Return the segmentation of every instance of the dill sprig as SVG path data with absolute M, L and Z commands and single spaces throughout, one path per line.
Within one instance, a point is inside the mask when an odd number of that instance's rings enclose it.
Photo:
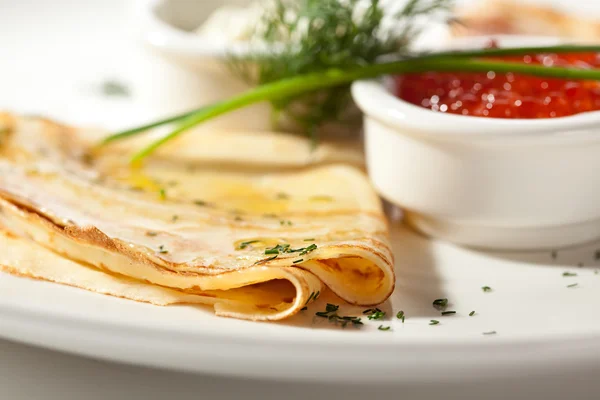
M 391 54 L 406 55 L 410 44 L 421 31 L 415 22 L 418 16 L 448 10 L 453 0 L 411 0 L 400 10 L 386 10 L 380 0 L 363 1 L 359 0 L 272 0 L 266 7 L 262 19 L 251 36 L 271 51 L 258 51 L 250 56 L 232 56 L 229 63 L 233 71 L 250 83 L 261 85 L 293 77 L 331 69 L 346 69 L 375 63 L 379 57 Z M 273 123 L 278 124 L 287 117 L 305 132 L 314 138 L 318 127 L 325 121 L 341 121 L 351 101 L 348 81 L 332 87 L 312 92 L 271 100 L 273 111 Z

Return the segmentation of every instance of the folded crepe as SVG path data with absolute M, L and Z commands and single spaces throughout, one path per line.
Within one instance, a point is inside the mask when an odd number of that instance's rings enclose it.
M 380 203 L 361 170 L 339 161 L 360 159 L 349 150 L 337 151 L 335 146 L 324 145 L 318 153 L 311 153 L 308 141 L 274 133 L 206 135 L 189 135 L 162 150 L 142 166 L 130 168 L 127 155 L 151 138 L 125 142 L 98 150 L 94 145 L 103 132 L 69 127 L 39 118 L 26 118 L 0 113 L 0 247 L 0 268 L 7 273 L 55 282 L 110 295 L 159 305 L 194 303 L 213 305 L 216 315 L 256 320 L 278 320 L 295 314 L 327 287 L 350 304 L 372 305 L 384 302 L 393 290 L 395 282 L 386 221 Z

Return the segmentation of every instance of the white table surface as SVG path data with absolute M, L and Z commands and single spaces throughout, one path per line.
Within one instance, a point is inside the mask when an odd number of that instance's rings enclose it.
M 184 107 L 180 94 L 189 76 L 149 54 L 134 40 L 135 16 L 131 2 L 115 0 L 94 1 L 74 0 L 37 1 L 33 0 L 0 0 L 0 108 L 23 112 L 34 112 L 66 119 L 70 122 L 119 126 L 140 121 L 147 117 Z M 575 385 L 579 395 L 584 397 L 589 386 L 589 399 L 598 397 L 593 392 L 598 378 L 590 371 L 577 371 L 578 379 L 555 376 L 525 376 L 517 381 L 472 384 L 393 386 L 359 386 L 255 381 L 218 377 L 194 375 L 107 363 L 0 340 L 0 400 L 40 399 L 49 400 L 88 399 L 150 399 L 188 396 L 213 400 L 238 398 L 285 399 L 326 398 L 481 399 L 526 398 L 530 400 L 564 398 Z M 132 99 L 108 99 L 93 93 L 97 84 L 110 77 L 127 83 L 134 90 Z M 443 374 L 442 370 L 431 374 Z

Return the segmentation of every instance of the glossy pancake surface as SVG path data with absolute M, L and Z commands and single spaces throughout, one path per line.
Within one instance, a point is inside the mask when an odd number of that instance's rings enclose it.
M 202 303 L 214 305 L 217 315 L 260 320 L 280 319 L 294 314 L 326 286 L 347 302 L 363 305 L 379 304 L 392 293 L 394 280 L 387 228 L 379 200 L 359 169 L 338 163 L 344 157 L 333 152 L 308 168 L 302 160 L 281 165 L 282 158 L 277 149 L 290 149 L 289 139 L 280 134 L 261 133 L 263 143 L 270 143 L 269 148 L 254 148 L 252 143 L 224 151 L 215 136 L 188 135 L 184 147 L 177 143 L 137 168 L 130 168 L 127 155 L 140 145 L 139 140 L 98 151 L 90 145 L 100 133 L 67 127 L 50 121 L 4 114 L 0 118 L 0 225 L 4 231 L 0 240 L 20 243 L 0 258 L 1 268 L 11 273 L 52 281 L 116 296 L 163 305 L 175 303 Z M 212 148 L 220 150 L 220 159 L 208 158 Z M 52 254 L 52 262 L 38 262 L 47 253 Z M 196 159 L 190 160 L 194 147 L 201 148 Z

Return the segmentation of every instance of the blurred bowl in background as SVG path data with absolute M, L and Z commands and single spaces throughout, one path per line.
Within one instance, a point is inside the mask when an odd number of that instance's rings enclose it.
M 178 112 L 192 109 L 233 96 L 250 88 L 248 84 L 232 74 L 225 64 L 227 54 L 243 54 L 249 52 L 249 47 L 243 43 L 233 44 L 225 40 L 217 40 L 214 36 L 204 37 L 194 32 L 215 10 L 226 4 L 243 6 L 251 2 L 247 0 L 216 1 L 212 0 L 193 1 L 185 0 L 151 0 L 140 3 L 140 9 L 138 13 L 142 40 L 148 48 L 168 62 L 186 72 L 189 80 L 187 87 L 182 87 L 178 104 Z M 261 131 L 272 130 L 269 104 L 258 104 L 223 116 L 200 126 L 198 130 L 212 129 Z

